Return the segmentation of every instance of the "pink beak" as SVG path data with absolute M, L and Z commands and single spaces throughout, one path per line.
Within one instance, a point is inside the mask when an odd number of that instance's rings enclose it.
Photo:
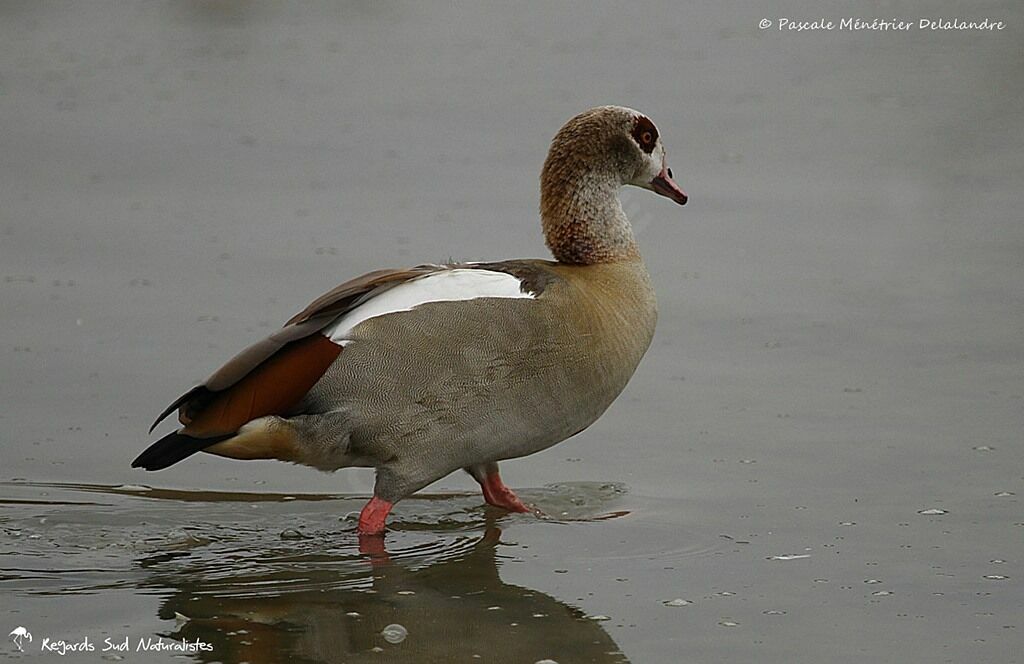
M 688 196 L 676 183 L 672 178 L 670 169 L 663 165 L 662 170 L 650 183 L 653 190 L 657 193 L 667 197 L 681 205 L 685 205 L 688 200 Z

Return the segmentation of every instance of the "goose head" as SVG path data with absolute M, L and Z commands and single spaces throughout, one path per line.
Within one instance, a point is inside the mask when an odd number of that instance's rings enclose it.
M 666 159 L 666 151 L 658 129 L 648 117 L 633 109 L 617 106 L 603 106 L 588 110 L 570 119 L 554 137 L 541 174 L 541 214 L 548 246 L 561 262 L 588 263 L 635 258 L 639 255 L 629 224 L 617 199 L 621 186 L 630 185 L 653 191 L 683 206 L 689 198 L 674 180 Z

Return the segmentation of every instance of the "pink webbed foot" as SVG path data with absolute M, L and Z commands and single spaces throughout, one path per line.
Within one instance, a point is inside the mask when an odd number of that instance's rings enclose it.
M 374 536 L 383 535 L 385 528 L 385 523 L 388 515 L 393 507 L 393 503 L 382 499 L 375 495 L 364 507 L 360 514 L 358 524 L 358 533 L 362 536 Z
M 502 482 L 500 474 L 496 471 L 486 475 L 484 481 L 480 483 L 485 500 L 489 504 L 513 512 L 527 513 L 532 511 L 513 491 Z

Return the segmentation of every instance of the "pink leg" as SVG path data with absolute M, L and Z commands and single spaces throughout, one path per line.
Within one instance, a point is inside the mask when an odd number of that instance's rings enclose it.
M 358 525 L 358 533 L 361 535 L 383 535 L 385 528 L 385 521 L 394 504 L 375 496 L 364 506 L 360 514 Z
M 503 483 L 497 469 L 485 475 L 484 481 L 480 482 L 484 497 L 487 503 L 493 506 L 505 509 L 511 512 L 527 512 L 531 511 L 510 488 Z

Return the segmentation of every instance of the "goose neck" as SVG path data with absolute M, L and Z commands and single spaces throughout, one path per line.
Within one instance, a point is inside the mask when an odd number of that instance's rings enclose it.
M 632 229 L 619 200 L 618 193 L 622 185 L 620 178 L 613 174 L 596 171 L 583 172 L 573 177 L 565 177 L 546 169 L 542 178 L 541 215 L 546 244 L 559 262 L 578 264 L 589 264 L 639 259 L 639 251 Z

